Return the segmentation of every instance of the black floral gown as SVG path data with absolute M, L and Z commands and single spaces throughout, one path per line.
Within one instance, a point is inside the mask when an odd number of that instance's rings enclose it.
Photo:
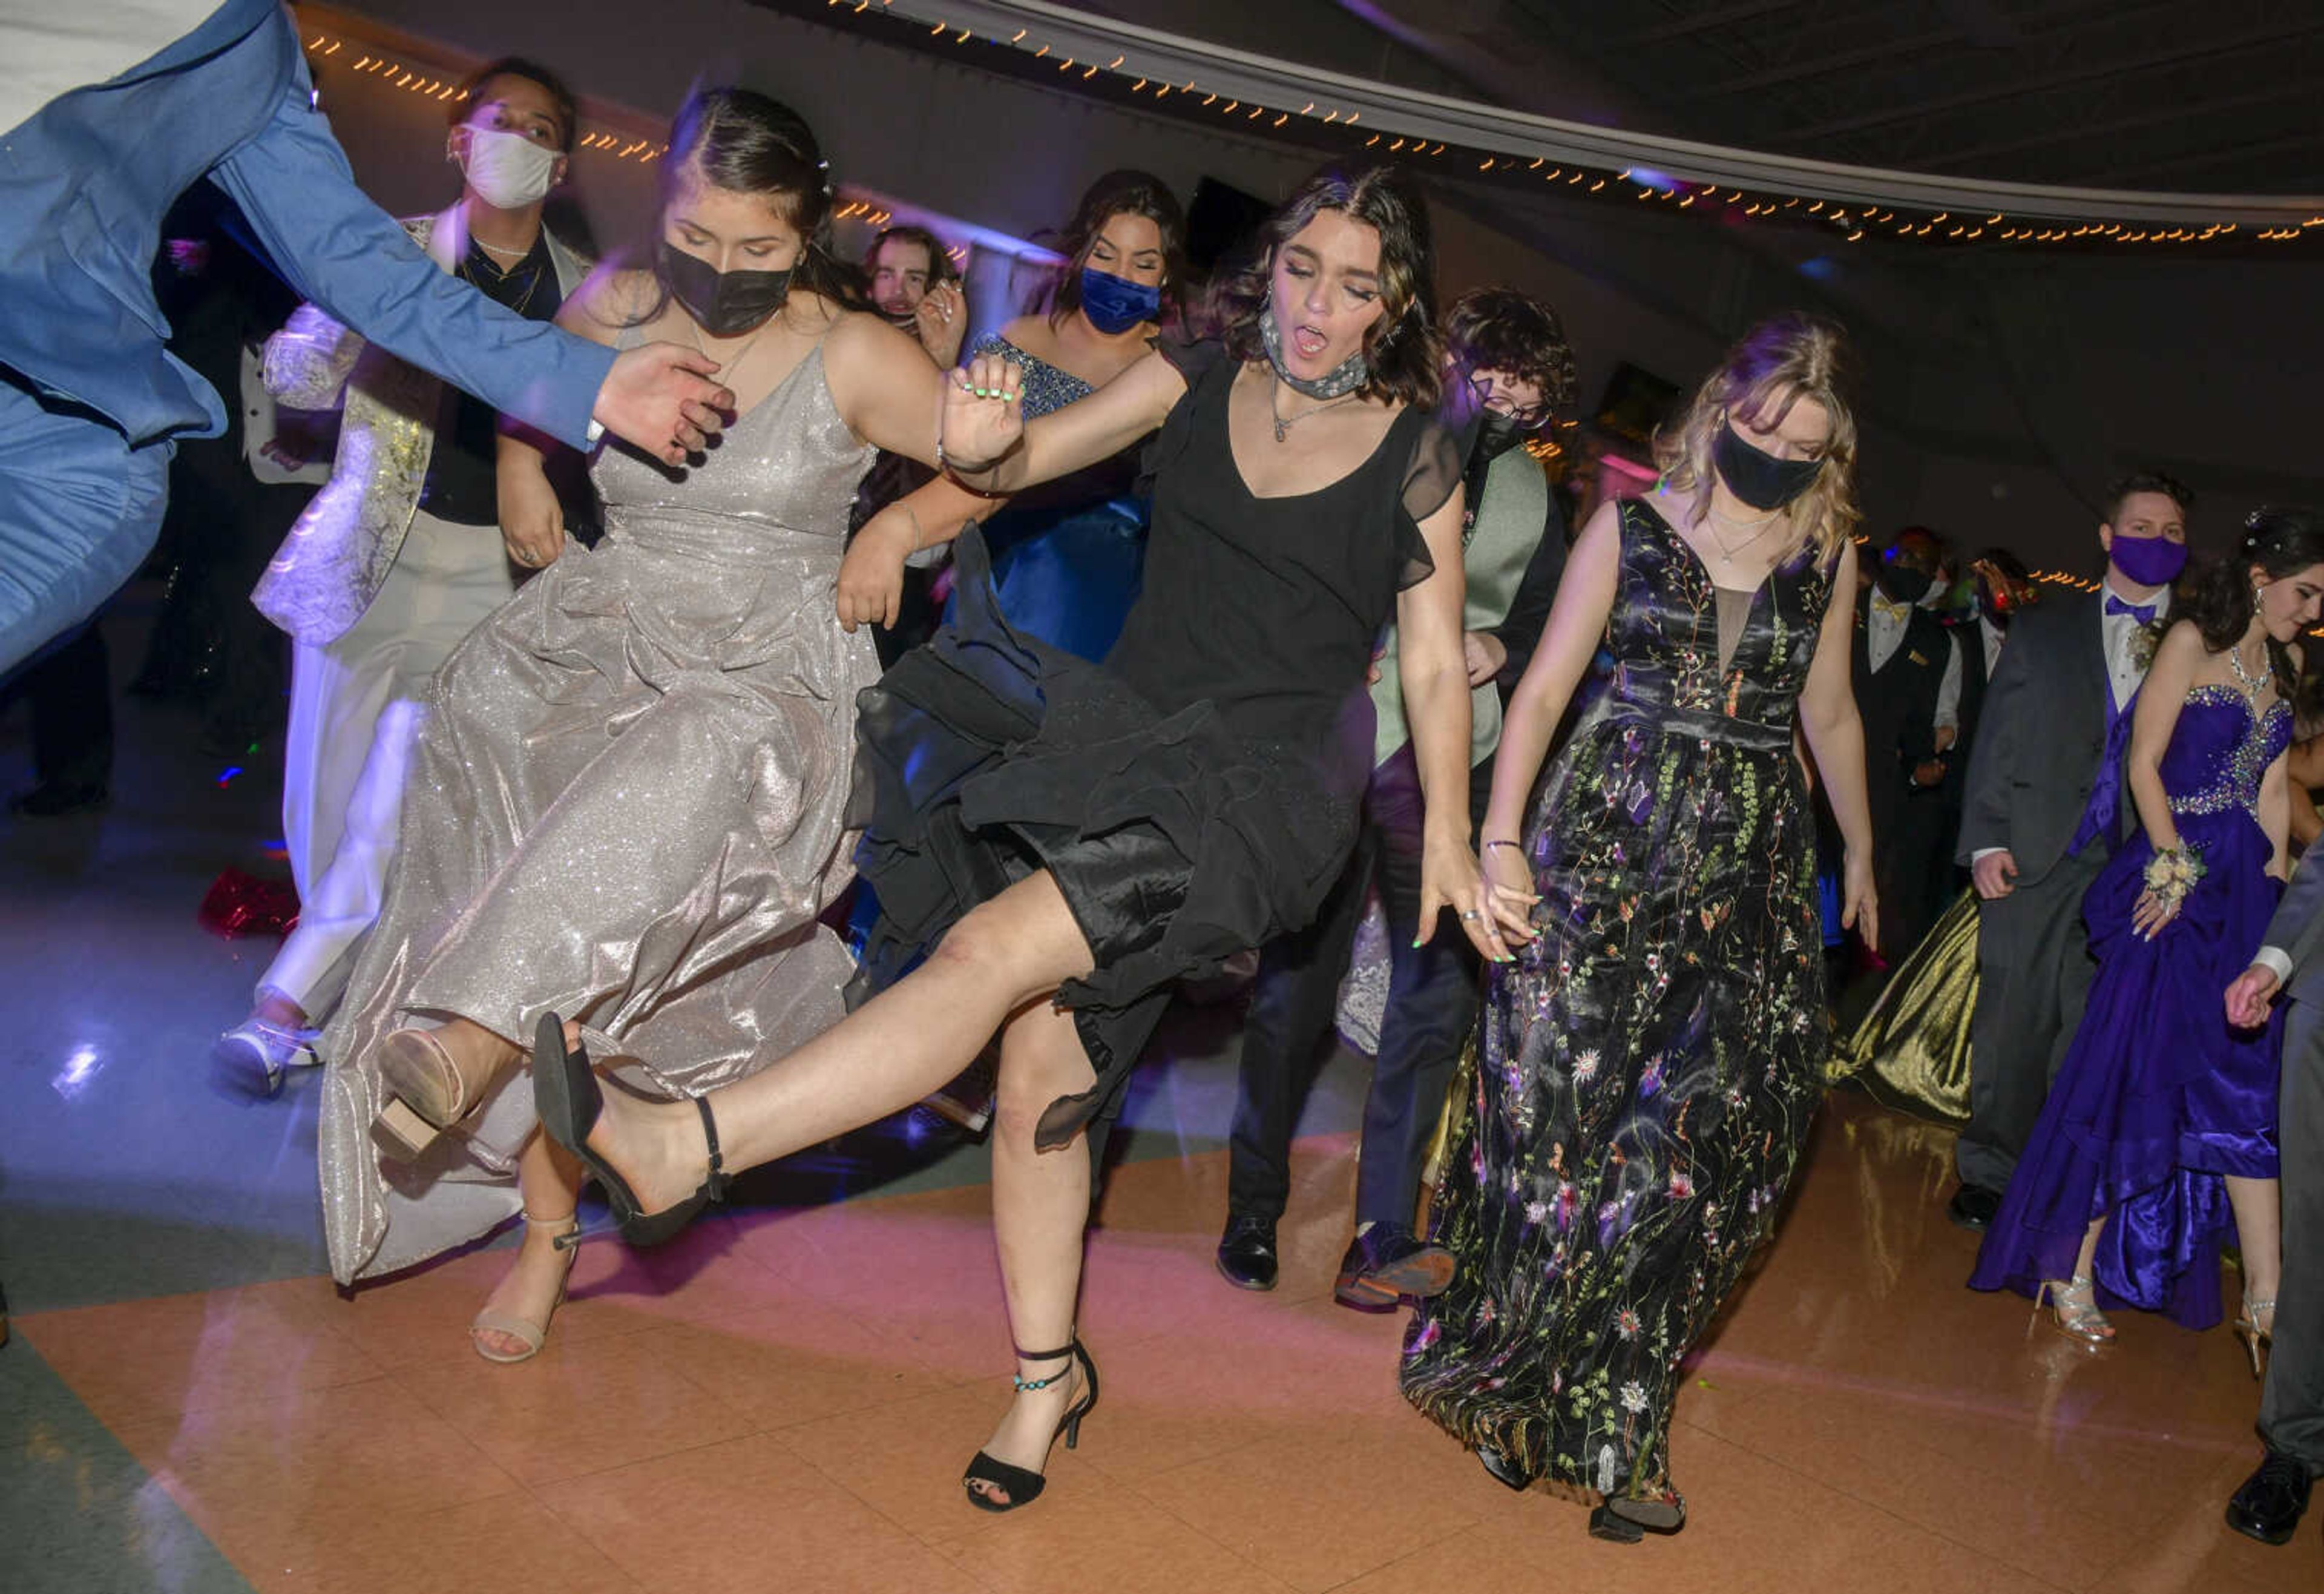
M 1611 685 L 1553 765 L 1525 838 L 1536 876 L 1537 939 L 1494 974 L 1480 1036 L 1475 1094 L 1437 1197 L 1436 1237 L 1458 1259 L 1454 1284 L 1416 1316 L 1401 1375 L 1407 1399 L 1466 1444 L 1492 1446 L 1528 1472 L 1614 1496 L 1651 1497 L 1667 1489 L 1667 1434 L 1682 1361 L 1768 1229 L 1810 1126 L 1829 1048 L 1812 820 L 1792 731 L 1837 566 L 1811 549 L 1774 572 L 1754 597 L 1728 594 L 1730 657 L 1721 660 L 1720 598 L 1703 563 L 1647 502 L 1621 505 L 1619 581 L 1607 631 L 1616 666 Z

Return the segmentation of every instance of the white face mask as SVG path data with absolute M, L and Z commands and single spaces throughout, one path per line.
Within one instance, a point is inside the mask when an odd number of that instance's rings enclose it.
M 501 209 L 518 209 L 541 202 L 552 188 L 558 154 L 521 134 L 505 130 L 470 126 L 466 157 L 462 163 L 467 182 L 486 203 Z

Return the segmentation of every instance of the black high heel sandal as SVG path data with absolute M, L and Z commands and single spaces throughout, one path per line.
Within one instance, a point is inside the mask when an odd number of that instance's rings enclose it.
M 706 1098 L 694 1098 L 706 1138 L 707 1169 L 703 1183 L 687 1198 L 653 1213 L 641 1213 L 634 1191 L 608 1162 L 588 1147 L 586 1137 L 602 1112 L 603 1097 L 586 1048 L 565 1049 L 562 1021 L 555 1013 L 545 1013 L 538 1023 L 532 1058 L 532 1079 L 537 1117 L 550 1137 L 582 1161 L 601 1183 L 612 1211 L 617 1234 L 626 1245 L 641 1247 L 657 1246 L 675 1237 L 706 1207 L 722 1200 L 732 1180 L 725 1174 L 714 1117 Z M 579 1230 L 557 1241 L 567 1249 L 585 1237 Z
M 964 1473 L 962 1482 L 972 1504 L 987 1512 L 1004 1513 L 1032 1503 L 1047 1486 L 1045 1474 L 1001 1461 L 980 1450 Z M 1021 1360 L 1037 1362 L 1066 1358 L 1068 1367 L 1043 1378 L 1028 1379 L 1018 1374 L 1011 1378 L 1016 1392 L 1040 1391 L 1070 1374 L 1077 1361 L 1086 1382 L 1085 1393 L 1065 1413 L 1049 1441 L 1051 1448 L 1061 1434 L 1069 1450 L 1076 1448 L 1081 1422 L 1098 1401 L 1098 1380 L 1093 1363 L 1076 1337 L 1064 1348 L 1052 1352 L 1028 1353 L 1011 1346 Z M 972 1486 L 982 1481 L 1005 1488 L 1010 1497 L 1002 1502 Z

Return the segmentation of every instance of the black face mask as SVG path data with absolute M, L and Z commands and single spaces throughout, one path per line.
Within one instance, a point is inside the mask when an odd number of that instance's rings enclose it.
M 1482 465 L 1489 462 L 1521 443 L 1526 434 L 1526 430 L 1511 416 L 1489 409 L 1482 412 L 1479 430 L 1471 448 L 1471 465 Z
M 1877 583 L 1885 594 L 1893 601 L 1908 605 L 1916 604 L 1927 594 L 1932 583 L 1932 572 L 1904 565 L 1885 562 L 1877 573 Z
M 662 241 L 659 247 L 657 263 L 659 278 L 669 292 L 711 337 L 735 337 L 780 310 L 788 294 L 793 271 L 719 271 L 708 262 Z
M 1749 507 L 1764 511 L 1780 510 L 1807 491 L 1820 476 L 1824 462 L 1821 459 L 1784 460 L 1744 440 L 1729 425 L 1722 425 L 1713 443 L 1712 457 L 1717 472 L 1733 496 Z

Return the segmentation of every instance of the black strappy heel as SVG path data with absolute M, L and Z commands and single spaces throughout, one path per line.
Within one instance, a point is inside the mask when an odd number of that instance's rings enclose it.
M 1030 1504 L 1047 1486 L 1045 1474 L 1001 1461 L 980 1449 L 962 1479 L 971 1503 L 987 1512 L 1002 1513 Z M 1068 1367 L 1043 1378 L 1029 1379 L 1015 1374 L 1011 1380 L 1017 1392 L 1039 1391 L 1068 1375 L 1077 1361 L 1085 1379 L 1085 1392 L 1065 1413 L 1052 1435 L 1050 1446 L 1062 1435 L 1068 1450 L 1076 1449 L 1081 1423 L 1098 1400 L 1098 1379 L 1093 1361 L 1075 1336 L 1064 1349 L 1032 1354 L 1012 1346 L 1020 1360 L 1037 1362 L 1066 1358 Z M 972 1487 L 980 1481 L 1005 1488 L 1010 1497 L 1002 1502 Z
M 631 1246 L 655 1246 L 675 1237 L 707 1206 L 723 1199 L 731 1180 L 724 1171 L 715 1120 L 706 1098 L 694 1098 L 706 1138 L 707 1169 L 704 1182 L 689 1197 L 653 1213 L 641 1213 L 634 1192 L 619 1173 L 586 1142 L 603 1108 L 603 1097 L 586 1048 L 565 1049 L 562 1020 L 553 1013 L 545 1013 L 538 1023 L 532 1058 L 532 1080 L 537 1115 L 545 1132 L 584 1163 L 604 1188 L 620 1238 Z M 567 1248 L 585 1237 L 578 1230 L 557 1242 Z

